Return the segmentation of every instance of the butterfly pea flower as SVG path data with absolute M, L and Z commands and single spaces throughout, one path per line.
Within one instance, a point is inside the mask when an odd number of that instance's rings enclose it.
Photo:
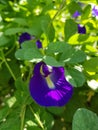
M 19 38 L 19 42 L 20 44 L 24 42 L 24 41 L 31 40 L 31 35 L 29 33 L 25 32 L 21 34 Z
M 86 34 L 86 30 L 85 26 L 83 26 L 79 24 L 78 25 L 78 33 L 82 34 Z
M 98 6 L 94 6 L 92 10 L 92 15 L 96 17 L 98 17 Z
M 42 44 L 40 40 L 38 40 L 37 39 L 36 44 L 39 49 L 42 48 Z
M 31 40 L 35 39 L 35 36 L 31 36 L 29 33 L 25 32 L 21 34 L 19 38 L 19 42 L 20 44 L 24 42 L 25 41 Z M 39 49 L 42 48 L 42 44 L 40 40 L 37 40 L 36 43 L 36 45 Z
M 76 18 L 81 15 L 79 11 L 76 11 L 73 15 L 74 18 Z
M 35 65 L 33 73 L 34 73 L 30 80 L 29 87 L 30 93 L 32 97 L 35 101 L 38 104 L 42 106 L 48 107 L 55 106 L 59 106 L 57 107 L 63 106 L 71 99 L 73 92 L 73 88 L 71 84 L 66 80 L 64 73 L 64 68 L 62 67 L 57 67 L 49 66 L 43 62 L 40 62 Z

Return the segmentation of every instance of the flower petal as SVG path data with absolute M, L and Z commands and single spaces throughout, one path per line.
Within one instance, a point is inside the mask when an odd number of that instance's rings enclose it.
M 98 6 L 94 6 L 92 10 L 92 15 L 94 16 L 98 16 Z
M 66 104 L 70 99 L 72 96 L 73 92 L 73 88 L 66 80 L 64 74 L 64 68 L 62 67 L 52 67 L 52 73 L 51 71 L 47 77 L 46 77 L 41 74 L 40 69 L 42 65 L 46 65 L 45 64 L 44 62 L 39 62 L 39 63 L 35 65 L 34 71 L 34 75 L 32 77 L 30 81 L 30 93 L 32 97 L 36 102 L 42 106 L 47 106 L 45 107 L 54 106 L 62 106 Z M 55 86 L 51 87 L 51 84 Z M 47 80 L 48 77 L 48 82 Z
M 23 42 L 27 40 L 31 40 L 31 35 L 29 33 L 25 32 L 21 34 L 19 40 L 20 45 L 22 42 Z
M 38 40 L 37 39 L 36 44 L 38 48 L 42 48 L 42 44 L 40 40 Z
M 81 15 L 80 12 L 76 11 L 73 15 L 74 18 L 76 18 Z
M 78 25 L 78 33 L 82 34 L 86 34 L 86 30 L 85 26 L 83 26 L 79 24 Z

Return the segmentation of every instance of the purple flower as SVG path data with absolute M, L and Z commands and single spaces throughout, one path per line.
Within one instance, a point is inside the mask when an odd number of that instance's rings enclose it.
M 81 15 L 80 12 L 76 11 L 73 15 L 74 18 L 76 18 Z
M 42 44 L 40 40 L 38 40 L 37 39 L 36 44 L 39 49 L 42 48 Z
M 24 41 L 31 40 L 35 39 L 35 36 L 31 36 L 29 33 L 25 32 L 26 33 L 22 33 L 19 38 L 19 42 L 20 44 L 24 42 Z M 36 45 L 39 49 L 42 48 L 42 44 L 40 40 L 37 40 L 36 43 Z
M 64 68 L 62 67 L 54 67 L 46 65 L 44 62 L 40 62 L 36 64 L 34 68 L 34 75 L 31 77 L 29 87 L 30 85 L 30 93 L 32 97 L 39 105 L 48 107 L 51 106 L 59 106 L 59 107 L 64 105 L 69 101 L 72 96 L 73 92 L 73 88 L 71 84 L 65 79 L 64 70 Z
M 92 10 L 92 15 L 97 17 L 98 15 L 98 7 L 96 6 L 94 6 Z
M 78 25 L 78 33 L 82 34 L 86 34 L 86 30 L 85 26 L 83 26 L 79 24 Z
M 25 32 L 21 34 L 19 38 L 19 42 L 20 44 L 25 41 L 30 40 L 32 39 L 30 34 L 26 32 Z

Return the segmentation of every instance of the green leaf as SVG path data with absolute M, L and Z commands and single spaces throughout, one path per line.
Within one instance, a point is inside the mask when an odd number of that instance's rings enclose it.
M 77 110 L 74 115 L 73 119 L 72 130 L 98 130 L 98 116 L 93 112 L 84 108 L 81 108 Z
M 47 112 L 44 111 L 42 115 L 41 114 L 41 119 L 43 123 L 44 123 L 45 120 L 45 124 L 44 124 L 45 128 L 45 129 L 50 130 L 51 130 L 52 126 L 53 126 L 54 122 L 53 116 Z
M 82 20 L 87 19 L 89 16 L 91 12 L 91 5 L 87 5 L 83 11 L 83 13 L 81 17 Z
M 75 112 L 78 108 L 82 108 L 83 106 L 85 108 L 87 104 L 86 103 L 87 96 L 88 95 L 84 94 L 87 89 L 85 86 L 83 87 L 82 87 L 78 89 L 79 88 L 74 88 L 74 92 L 71 99 L 66 106 L 66 108 L 64 112 L 63 117 L 65 118 L 66 122 L 68 122 L 72 123 L 73 116 Z M 72 126 L 71 129 L 69 130 L 72 130 Z
M 66 51 L 68 52 L 70 48 L 71 50 L 72 48 L 72 47 L 66 43 L 64 42 L 53 42 L 55 43 L 52 42 L 50 43 L 49 44 L 47 50 L 46 49 L 47 54 L 57 53 L 59 53 L 57 52 L 62 53 Z
M 31 104 L 32 100 L 30 96 L 29 89 L 29 87 L 27 83 L 25 82 L 19 77 L 15 82 L 15 85 L 17 90 L 15 92 L 15 96 L 17 100 L 17 102 L 19 103 L 19 107 L 21 105 L 27 104 Z
M 75 20 L 69 19 L 67 19 L 65 23 L 64 31 L 65 35 L 65 41 L 66 41 L 73 35 L 77 32 L 77 24 L 73 21 Z
M 34 61 L 38 60 L 42 60 L 42 56 L 43 57 L 39 50 L 34 48 L 32 48 L 34 49 L 30 48 L 26 50 L 24 54 L 24 59 L 26 60 L 30 60 Z
M 76 11 L 79 11 L 81 14 L 82 11 L 81 6 L 77 3 L 79 2 L 75 2 L 73 1 L 69 3 L 68 8 L 68 9 L 72 16 Z
M 1 109 L 0 112 L 0 124 L 2 122 L 4 118 L 6 118 L 7 115 L 9 111 L 9 108 L 7 107 L 5 107 Z
M 17 33 L 25 31 L 24 30 L 24 28 L 19 28 L 13 27 L 15 28 L 10 28 L 5 31 L 5 35 L 15 35 Z
M 98 72 L 98 57 L 92 57 L 92 58 L 84 62 L 84 66 L 83 64 L 85 70 L 89 72 Z
M 76 63 L 80 63 L 84 61 L 85 59 L 86 61 L 86 55 L 83 51 L 79 50 L 78 50 L 74 52 L 71 56 L 68 62 L 67 63 L 75 64 Z
M 25 41 L 23 44 L 22 42 L 21 49 L 18 49 L 15 54 L 15 57 L 20 60 L 32 60 L 32 62 L 35 62 L 37 60 L 41 60 L 43 56 L 40 51 L 37 47 L 35 42 L 31 41 Z
M 85 0 L 87 1 L 83 0 L 80 0 L 80 2 L 83 2 L 87 4 L 89 3 L 87 2 L 91 3 L 95 3 L 96 5 L 96 0 Z
M 55 35 L 55 31 L 52 23 L 51 24 L 51 19 L 49 15 L 45 15 L 47 16 L 44 16 L 41 22 L 42 29 L 46 35 L 50 42 L 53 41 Z
M 45 63 L 51 66 L 64 66 L 64 63 L 63 62 L 59 62 L 53 57 L 49 56 L 45 56 L 43 60 Z
M 15 87 L 16 85 L 17 90 L 22 91 L 27 91 L 27 84 L 23 81 L 21 77 L 18 77 L 15 82 Z
M 36 47 L 35 42 L 34 42 L 31 40 L 27 41 L 25 41 L 21 44 L 21 48 L 24 49 L 26 49 Z
M 12 21 L 18 24 L 23 26 L 27 25 L 28 27 L 28 23 L 25 18 L 14 18 Z
M 0 125 L 0 130 L 19 130 L 20 128 L 20 121 L 18 117 L 12 117 L 14 118 L 9 118 L 4 122 L 1 124 Z M 17 124 L 17 125 L 16 126 L 16 124 Z
M 41 35 L 42 34 L 41 21 L 43 18 L 42 16 L 38 16 L 31 18 L 34 20 L 31 20 L 29 24 L 30 28 L 26 29 L 25 28 L 25 32 L 27 32 L 39 38 Z
M 0 47 L 2 46 L 6 46 L 4 45 L 8 44 L 9 40 L 10 39 L 2 35 L 0 37 Z
M 16 59 L 21 60 L 25 60 L 24 55 L 24 51 L 25 53 L 26 49 L 18 49 L 15 53 L 15 55 Z
M 83 44 L 88 44 L 93 43 L 96 39 L 96 37 L 94 36 L 90 36 L 87 34 L 82 34 L 84 35 L 78 34 L 74 34 L 73 37 L 72 35 L 68 41 L 68 43 L 72 45 Z
M 37 3 L 37 1 L 35 0 L 36 1 L 27 0 L 27 5 L 29 10 L 32 11 L 36 5 Z
M 64 51 L 64 52 L 61 56 L 60 60 L 62 61 L 62 59 L 64 63 L 73 64 L 79 63 L 83 62 L 86 58 L 86 54 L 82 51 L 80 50 L 76 50 L 72 48 L 72 50 L 70 47 L 69 49 Z
M 85 77 L 83 73 L 73 68 L 68 68 L 70 69 L 66 69 L 65 73 L 66 77 L 71 84 L 75 87 L 79 87 L 83 86 L 83 85 L 85 81 Z
M 43 124 L 44 130 L 51 130 L 52 127 L 54 123 L 54 120 L 52 114 L 48 113 L 45 109 L 45 108 L 38 105 L 34 103 L 33 105 L 32 103 L 32 106 L 29 110 L 27 107 L 26 118 L 25 119 L 27 120 L 27 124 L 29 121 L 28 127 L 29 128 L 29 127 L 33 129 L 31 129 L 29 130 L 35 129 L 33 130 L 37 130 L 37 127 L 38 128 L 40 128 L 43 129 L 39 126 L 42 126 Z M 39 129 L 38 129 L 38 130 L 41 130 Z
M 48 111 L 56 115 L 59 115 L 63 113 L 65 108 L 66 107 L 51 107 L 47 108 Z

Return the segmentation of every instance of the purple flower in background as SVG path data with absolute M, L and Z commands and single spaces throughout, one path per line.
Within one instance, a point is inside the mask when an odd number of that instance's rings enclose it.
M 94 6 L 92 10 L 92 15 L 98 17 L 98 7 L 96 6 Z
M 78 25 L 78 33 L 82 34 L 86 34 L 86 30 L 85 26 L 83 26 L 79 24 Z
M 81 15 L 80 12 L 76 11 L 73 15 L 74 18 L 76 18 Z
M 31 36 L 29 33 L 25 32 L 21 34 L 19 38 L 19 42 L 20 44 L 24 42 L 24 41 L 31 40 L 35 39 L 35 36 Z M 42 48 L 42 44 L 40 40 L 37 40 L 36 43 L 36 45 L 39 49 Z
M 30 40 L 32 39 L 31 35 L 29 33 L 25 32 L 21 34 L 19 38 L 19 42 L 20 44 L 25 41 Z
M 44 62 L 40 62 L 36 64 L 34 68 L 34 75 L 31 77 L 29 87 L 30 85 L 30 93 L 32 97 L 39 105 L 48 107 L 51 106 L 59 106 L 59 107 L 64 105 L 69 101 L 72 96 L 73 92 L 73 88 L 71 84 L 65 79 L 64 70 L 64 68 L 62 67 L 54 67 L 46 65 Z
M 42 44 L 40 40 L 38 40 L 37 39 L 36 44 L 39 49 L 42 48 Z

